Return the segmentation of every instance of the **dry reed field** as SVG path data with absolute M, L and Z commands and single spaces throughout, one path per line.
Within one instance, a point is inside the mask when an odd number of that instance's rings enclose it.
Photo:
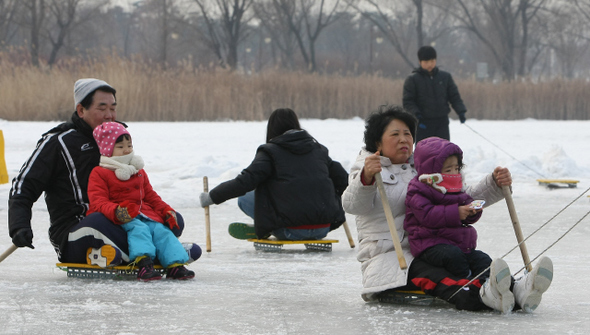
M 0 55 L 0 119 L 35 121 L 66 120 L 73 111 L 73 84 L 78 78 L 93 77 L 105 80 L 117 89 L 119 119 L 127 121 L 190 121 L 213 120 L 265 120 L 275 108 L 288 107 L 293 109 L 303 118 L 339 118 L 364 117 L 383 104 L 401 104 L 403 79 L 394 80 L 376 75 L 325 75 L 275 70 L 252 74 L 232 72 L 217 68 L 194 68 L 187 61 L 165 70 L 147 61 L 109 56 L 94 60 L 64 63 L 52 68 L 38 68 L 28 65 L 20 65 Z M 527 119 L 588 120 L 590 113 L 590 83 L 583 80 L 566 80 L 556 79 L 544 82 L 520 81 L 497 83 L 456 80 L 468 110 L 468 118 L 495 120 Z

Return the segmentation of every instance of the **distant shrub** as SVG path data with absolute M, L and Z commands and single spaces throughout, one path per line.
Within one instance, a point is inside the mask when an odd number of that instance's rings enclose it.
M 20 64 L 10 61 L 8 56 L 0 54 L 0 118 L 8 120 L 46 121 L 67 119 L 73 111 L 73 84 L 78 78 L 93 77 L 105 80 L 117 89 L 119 119 L 129 121 L 189 121 L 212 120 L 264 120 L 275 108 L 286 107 L 294 109 L 301 118 L 339 118 L 364 117 L 383 104 L 401 104 L 403 80 L 393 80 L 376 75 L 324 75 L 273 70 L 248 75 L 216 68 L 194 68 L 187 62 L 165 70 L 148 61 L 110 56 L 97 59 L 64 62 L 52 68 L 37 68 L 25 63 Z M 590 106 L 589 83 L 581 80 L 554 80 L 543 82 L 520 81 L 497 84 L 460 79 L 457 83 L 468 110 L 468 117 L 480 119 L 588 119 Z

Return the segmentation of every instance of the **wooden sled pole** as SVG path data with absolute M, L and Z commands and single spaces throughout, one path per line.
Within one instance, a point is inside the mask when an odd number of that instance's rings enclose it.
M 19 248 L 16 245 L 12 244 L 5 252 L 0 255 L 0 262 L 1 262 L 16 250 Z
M 528 272 L 531 272 L 533 268 L 532 267 L 531 263 L 525 243 L 522 241 L 524 240 L 523 235 L 519 221 L 516 212 L 513 200 L 509 186 L 502 186 L 502 190 L 508 207 L 513 226 L 520 249 L 525 266 Z
M 398 236 L 393 216 L 388 200 L 385 190 L 382 178 L 380 173 L 376 173 L 374 177 L 376 180 L 377 186 L 379 190 L 384 210 L 388 224 L 394 246 L 398 259 L 399 264 L 401 269 L 407 269 L 407 264 L 402 250 L 401 243 Z
M 345 221 L 342 226 L 343 226 L 351 248 L 355 248 L 355 244 L 352 236 L 348 226 L 347 222 Z
M 204 206 L 205 214 L 206 237 L 206 250 L 207 252 L 211 252 L 211 243 L 210 222 L 210 217 L 209 206 L 206 206 L 205 208 Z M 208 194 L 208 180 L 207 176 L 203 176 L 203 182 L 204 192 Z

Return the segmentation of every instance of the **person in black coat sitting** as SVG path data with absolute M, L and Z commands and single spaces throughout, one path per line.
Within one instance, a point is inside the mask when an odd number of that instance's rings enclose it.
M 230 235 L 238 239 L 259 238 L 266 238 L 272 234 L 279 240 L 299 240 L 322 239 L 331 231 L 339 227 L 346 220 L 341 201 L 341 195 L 348 185 L 348 174 L 340 164 L 329 157 L 328 149 L 319 143 L 306 131 L 301 128 L 297 116 L 293 110 L 286 108 L 274 110 L 268 121 L 266 143 L 260 146 L 252 163 L 234 179 L 225 182 L 212 189 L 209 193 L 201 193 L 200 198 L 201 206 L 205 207 L 214 204 L 219 204 L 229 199 L 238 197 L 238 205 L 246 214 L 254 219 L 254 226 L 232 222 L 229 228 Z

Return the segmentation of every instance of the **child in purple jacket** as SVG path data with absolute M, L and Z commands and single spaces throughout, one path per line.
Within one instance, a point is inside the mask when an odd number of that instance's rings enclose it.
M 462 178 L 461 174 L 463 153 L 458 146 L 444 139 L 436 137 L 431 137 L 418 142 L 414 154 L 414 162 L 417 175 L 409 183 L 405 202 L 406 208 L 406 214 L 403 227 L 407 231 L 411 252 L 414 256 L 423 260 L 434 266 L 443 267 L 455 276 L 466 278 L 479 275 L 483 271 L 490 266 L 492 259 L 485 253 L 476 249 L 477 235 L 476 229 L 471 225 L 479 220 L 482 214 L 481 207 L 475 209 L 472 203 L 474 201 L 467 193 L 463 192 Z M 489 277 L 489 269 L 482 276 Z

